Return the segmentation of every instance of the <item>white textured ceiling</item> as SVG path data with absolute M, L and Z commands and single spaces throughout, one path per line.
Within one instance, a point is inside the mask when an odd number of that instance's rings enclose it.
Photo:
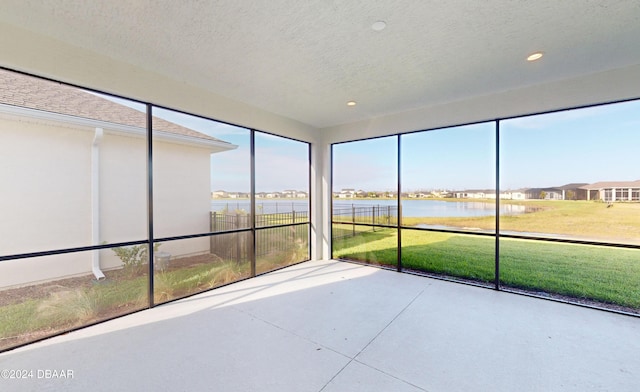
M 572 0 L 499 1 L 493 0 L 402 1 L 398 0 L 220 0 L 111 0 L 107 1 L 65 0 L 1 0 L 0 21 L 60 40 L 247 104 L 321 128 L 566 78 L 640 64 L 640 1 Z M 527 63 L 524 57 L 536 50 L 545 51 L 545 57 L 537 63 Z M 387 28 L 379 33 L 371 29 L 371 24 L 378 20 L 387 21 Z M 346 106 L 348 100 L 356 100 L 359 104 L 352 109 Z

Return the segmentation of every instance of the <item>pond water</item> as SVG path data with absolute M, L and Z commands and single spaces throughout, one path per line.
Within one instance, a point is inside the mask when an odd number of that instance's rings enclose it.
M 402 203 L 403 217 L 462 217 L 495 216 L 495 203 L 489 202 L 461 201 L 449 201 L 422 199 L 404 199 Z M 284 213 L 293 211 L 300 212 L 309 210 L 308 200 L 302 199 L 291 200 L 283 199 L 258 199 L 256 203 L 257 213 Z M 357 199 L 353 200 L 333 200 L 334 208 L 340 208 L 382 206 L 397 207 L 397 201 L 384 199 L 378 200 L 366 200 Z M 242 210 L 249 212 L 251 203 L 246 199 L 241 200 L 219 200 L 211 202 L 212 211 L 221 211 L 225 209 L 229 211 Z M 525 206 L 502 203 L 500 207 L 500 215 L 513 215 L 528 212 Z
M 466 217 L 489 216 L 495 216 L 495 203 L 487 202 L 455 201 L 430 200 L 426 199 L 414 200 L 410 199 L 408 200 L 402 200 L 402 209 L 404 217 Z M 347 208 L 353 206 L 396 206 L 398 201 L 392 200 L 352 200 L 346 201 L 338 200 L 334 200 L 334 208 Z M 500 209 L 501 215 L 511 215 L 526 213 L 526 207 L 521 205 L 501 204 Z

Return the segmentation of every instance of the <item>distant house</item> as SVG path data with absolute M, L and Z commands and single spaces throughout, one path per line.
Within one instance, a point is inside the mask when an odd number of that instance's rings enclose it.
M 530 188 L 525 190 L 526 198 L 531 199 L 558 200 L 587 200 L 587 192 L 581 187 L 587 185 L 586 183 L 571 183 L 562 186 L 542 188 Z
M 606 202 L 627 201 L 640 201 L 640 180 L 635 181 L 626 181 L 598 182 L 581 186 L 580 189 L 586 191 L 586 200 L 601 200 Z
M 526 199 L 554 200 L 563 200 L 563 192 L 561 189 L 553 187 L 549 187 L 547 188 L 530 188 L 525 191 Z
M 228 197 L 228 193 L 226 191 L 222 190 L 219 190 L 212 192 L 212 198 L 226 198 Z
M 294 190 L 285 190 L 281 192 L 282 196 L 282 197 L 289 198 L 295 198 L 297 192 Z
M 505 191 L 501 193 L 501 199 L 516 200 L 525 200 L 526 198 L 526 194 L 525 190 L 521 189 L 522 190 L 511 190 Z
M 440 192 L 434 191 L 432 191 L 428 193 L 420 192 L 409 192 L 405 194 L 403 194 L 403 197 L 412 198 L 420 198 L 441 197 L 446 197 L 444 196 L 440 196 Z
M 289 198 L 307 198 L 308 196 L 306 192 L 293 190 L 284 190 L 282 193 L 282 197 Z
M 418 197 L 429 197 L 442 198 L 446 198 L 450 196 L 450 192 L 445 190 L 433 190 L 435 191 L 431 191 L 428 195 L 421 193 L 418 194 Z
M 586 183 L 571 183 L 558 187 L 563 193 L 563 200 L 587 200 L 587 191 L 581 187 L 589 184 Z
M 496 191 L 490 189 L 488 190 L 469 190 L 453 192 L 450 193 L 453 197 L 458 198 L 483 199 L 496 199 Z M 508 190 L 500 193 L 500 199 L 517 200 L 525 200 L 525 194 L 523 190 Z
M 455 197 L 458 198 L 484 199 L 489 199 L 493 198 L 494 199 L 496 198 L 496 194 L 495 190 L 465 190 L 461 191 L 455 192 Z
M 138 240 L 147 237 L 146 114 L 124 105 L 77 88 L 0 70 L 0 210 L 0 254 L 6 255 Z M 237 148 L 231 144 L 154 116 L 152 120 L 153 129 L 154 179 L 154 226 L 156 238 L 187 233 L 208 232 L 211 197 L 210 184 L 211 178 L 210 155 Z M 122 264 L 111 249 L 7 261 L 0 263 L 0 288 L 92 272 L 99 278 L 103 269 L 117 268 Z M 166 242 L 161 249 L 175 256 L 209 251 L 209 239 Z
M 500 192 L 500 199 L 509 200 L 541 200 L 577 200 L 586 199 L 586 192 L 579 187 L 586 184 L 579 183 L 575 183 L 557 187 L 535 188 L 527 188 L 512 190 L 505 190 Z M 496 191 L 491 189 L 489 190 L 469 190 L 453 192 L 453 196 L 457 198 L 488 199 L 496 199 Z
M 342 189 L 337 195 L 338 198 L 354 198 L 356 194 L 356 193 L 355 189 L 345 188 L 347 189 Z

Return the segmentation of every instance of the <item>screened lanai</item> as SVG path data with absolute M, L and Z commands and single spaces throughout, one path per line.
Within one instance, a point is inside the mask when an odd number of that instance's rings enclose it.
M 109 365 L 124 352 L 137 360 L 121 363 L 123 389 L 151 378 L 159 389 L 178 385 L 168 367 L 154 360 L 180 360 L 194 390 L 216 382 L 201 373 L 214 374 L 225 390 L 482 390 L 489 389 L 630 390 L 635 374 L 633 350 L 640 306 L 640 214 L 635 185 L 640 68 L 638 5 L 631 1 L 506 3 L 501 1 L 436 3 L 375 1 L 247 4 L 220 2 L 147 3 L 117 1 L 101 4 L 7 1 L 0 16 L 0 66 L 4 82 L 0 89 L 0 209 L 0 306 L 2 310 L 0 369 L 34 369 L 32 381 L 10 380 L 9 389 L 63 388 L 81 390 L 89 383 L 108 389 L 90 347 L 100 347 Z M 36 377 L 60 364 L 75 372 L 72 379 Z M 205 351 L 216 356 L 215 366 L 203 360 Z M 159 334 L 168 344 L 156 346 Z

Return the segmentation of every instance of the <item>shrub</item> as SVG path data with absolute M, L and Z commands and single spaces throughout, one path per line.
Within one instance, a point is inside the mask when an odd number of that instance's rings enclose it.
M 139 245 L 127 247 L 117 247 L 112 249 L 116 255 L 120 258 L 123 263 L 123 268 L 126 273 L 133 274 L 137 273 L 144 264 L 148 263 L 148 246 L 143 244 L 144 245 Z M 154 246 L 154 252 L 158 251 L 160 243 L 156 243 Z

